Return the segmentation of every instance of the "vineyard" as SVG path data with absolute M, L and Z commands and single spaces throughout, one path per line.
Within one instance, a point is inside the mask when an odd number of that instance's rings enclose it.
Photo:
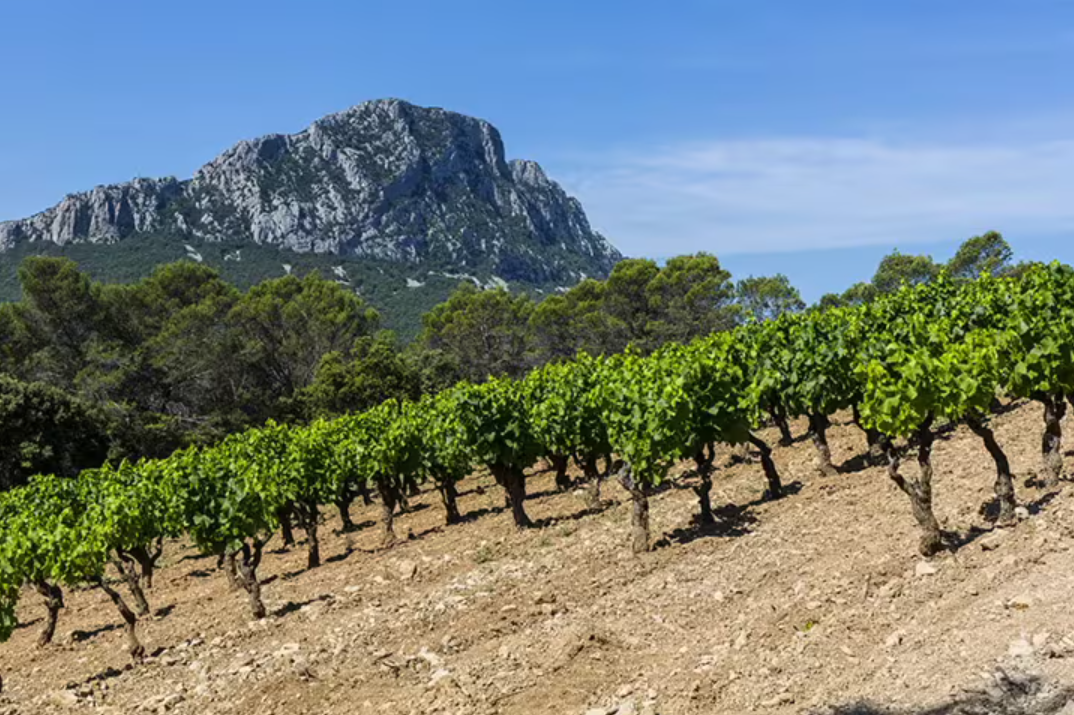
M 766 436 L 771 427 L 784 447 L 796 440 L 790 425 L 805 425 L 812 445 L 812 469 L 821 480 L 838 474 L 829 437 L 836 415 L 849 417 L 865 465 L 880 466 L 903 497 L 903 518 L 918 528 L 917 552 L 926 557 L 959 548 L 962 538 L 944 531 L 934 509 L 933 451 L 939 438 L 964 424 L 995 469 L 989 518 L 999 527 L 1014 526 L 1020 503 L 1010 459 L 994 429 L 995 416 L 1014 400 L 1040 404 L 1038 485 L 1053 489 L 1063 476 L 1061 423 L 1074 388 L 1074 270 L 1056 264 L 1034 268 L 1017 278 L 941 279 L 902 289 L 863 305 L 792 314 L 714 334 L 687 345 L 669 345 L 647 355 L 634 352 L 548 364 L 519 380 L 501 379 L 459 386 L 414 402 L 388 401 L 367 412 L 296 427 L 272 424 L 231 436 L 213 447 L 181 451 L 166 459 L 107 465 L 71 479 L 42 475 L 0 498 L 4 535 L 0 553 L 0 635 L 6 638 L 16 629 L 19 598 L 40 598 L 46 615 L 39 634 L 41 645 L 53 640 L 66 596 L 72 589 L 99 588 L 116 607 L 133 661 L 146 658 L 138 624 L 152 613 L 153 581 L 166 543 L 186 538 L 203 554 L 215 558 L 221 579 L 245 593 L 253 620 L 267 617 L 261 562 L 273 539 L 293 546 L 296 528 L 305 536 L 305 569 L 316 570 L 335 554 L 322 553 L 324 523 L 334 510 L 344 533 L 364 528 L 350 517 L 355 501 L 378 509 L 378 541 L 385 550 L 405 539 L 394 522 L 424 494 L 435 494 L 442 508 L 441 529 L 462 528 L 480 516 L 462 508 L 459 483 L 476 472 L 489 475 L 502 491 L 502 502 L 520 531 L 543 525 L 527 513 L 527 491 L 538 463 L 550 464 L 558 490 L 583 489 L 588 515 L 602 515 L 609 489 L 621 488 L 630 497 L 630 541 L 622 550 L 641 554 L 654 548 L 649 505 L 668 488 L 687 483 L 695 499 L 694 514 L 679 529 L 720 530 L 735 506 L 716 503 L 719 453 L 729 448 L 754 480 L 759 503 L 773 503 L 791 494 Z

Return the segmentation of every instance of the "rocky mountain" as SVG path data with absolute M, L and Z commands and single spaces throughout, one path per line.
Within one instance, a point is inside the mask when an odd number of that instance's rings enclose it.
M 30 218 L 0 223 L 0 252 L 32 253 L 35 246 L 110 245 L 146 237 L 166 238 L 194 258 L 204 245 L 229 245 L 229 260 L 243 260 L 235 249 L 259 247 L 411 266 L 421 274 L 449 272 L 550 286 L 571 284 L 586 275 L 605 275 L 621 256 L 611 244 L 591 228 L 582 207 L 532 161 L 507 161 L 499 132 L 487 122 L 440 109 L 420 107 L 395 99 L 368 102 L 322 119 L 295 135 L 278 134 L 241 142 L 203 167 L 190 179 L 140 179 L 67 196 L 61 203 Z

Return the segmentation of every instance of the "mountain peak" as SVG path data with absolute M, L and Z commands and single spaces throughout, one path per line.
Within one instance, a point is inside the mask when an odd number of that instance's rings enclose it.
M 509 279 L 540 283 L 571 282 L 581 274 L 604 275 L 621 255 L 590 227 L 581 205 L 565 193 L 535 162 L 518 160 L 507 163 L 500 133 L 489 122 L 438 108 L 426 108 L 394 98 L 365 102 L 322 118 L 296 134 L 270 134 L 238 143 L 199 169 L 190 180 L 142 179 L 67 196 L 60 204 L 27 219 L 0 223 L 0 252 L 24 242 L 108 244 L 148 234 L 174 235 L 177 240 L 260 244 L 290 249 L 488 271 Z

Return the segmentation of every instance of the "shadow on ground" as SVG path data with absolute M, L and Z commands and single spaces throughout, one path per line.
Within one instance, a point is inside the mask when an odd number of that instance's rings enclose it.
M 897 715 L 1063 715 L 1074 710 L 1074 691 L 1069 688 L 1058 688 L 1044 682 L 1037 676 L 996 670 L 986 688 L 979 692 L 969 692 L 937 705 L 926 707 L 891 707 L 862 702 L 843 705 L 812 711 L 811 715 Z

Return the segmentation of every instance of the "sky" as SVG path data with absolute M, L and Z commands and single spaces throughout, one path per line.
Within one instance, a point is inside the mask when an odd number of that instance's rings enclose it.
M 501 130 L 509 158 L 533 159 L 583 203 L 592 224 L 627 255 L 659 258 L 698 251 L 714 252 L 737 277 L 785 272 L 809 301 L 870 277 L 881 257 L 894 249 L 948 258 L 963 239 L 994 229 L 1004 233 L 1020 258 L 1074 260 L 1074 3 L 1067 0 L 838 0 L 499 2 L 462 0 L 250 2 L 242 0 L 153 3 L 118 0 L 3 0 L 0 17 L 0 220 L 24 217 L 58 202 L 67 193 L 142 176 L 187 176 L 241 138 L 300 130 L 318 117 L 373 98 L 394 97 L 486 118 Z

